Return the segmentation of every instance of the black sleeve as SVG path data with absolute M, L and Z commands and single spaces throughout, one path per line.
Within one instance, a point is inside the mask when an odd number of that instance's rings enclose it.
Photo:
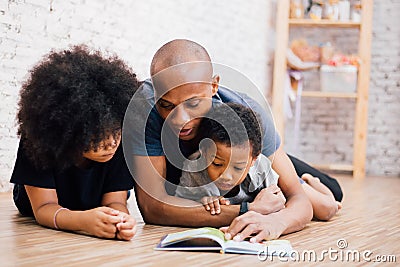
M 107 167 L 107 171 L 104 183 L 103 192 L 104 193 L 129 190 L 133 188 L 134 184 L 133 176 L 131 174 L 127 166 L 123 152 L 122 145 L 120 145 L 116 152 L 114 156 L 110 161 Z
M 55 189 L 55 183 L 54 174 L 52 170 L 38 170 L 29 159 L 26 154 L 24 150 L 22 142 L 20 141 L 16 160 L 12 174 L 10 182 L 16 184 L 35 186 L 37 187 Z

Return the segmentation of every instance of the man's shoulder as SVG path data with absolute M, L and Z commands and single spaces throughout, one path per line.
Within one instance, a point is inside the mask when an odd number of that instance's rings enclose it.
M 145 79 L 137 90 L 135 94 L 135 97 L 139 97 L 142 99 L 146 99 L 146 100 L 154 102 L 154 90 L 153 85 L 151 79 Z
M 223 86 L 219 86 L 218 91 L 218 95 L 222 102 L 226 103 L 227 102 L 234 102 L 239 103 L 243 102 L 244 99 L 251 98 L 245 94 L 228 88 Z
M 250 108 L 257 112 L 260 112 L 261 106 L 257 102 L 257 101 L 248 95 L 246 93 L 237 91 L 221 86 L 220 86 L 218 90 L 218 97 L 222 103 L 234 103 L 241 104 Z

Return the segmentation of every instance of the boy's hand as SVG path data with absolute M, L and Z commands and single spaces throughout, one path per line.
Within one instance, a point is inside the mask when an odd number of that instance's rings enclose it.
M 120 215 L 121 221 L 118 223 L 116 225 L 117 230 L 115 234 L 115 237 L 122 240 L 128 240 L 132 239 L 135 234 L 137 229 L 136 226 L 136 222 L 134 218 L 133 218 L 128 214 L 120 211 Z
M 220 205 L 228 205 L 230 204 L 229 200 L 225 199 L 224 197 L 218 196 L 205 196 L 207 197 L 203 197 L 200 201 L 202 203 L 206 210 L 210 212 L 212 214 L 210 215 L 220 214 L 221 210 Z
M 275 212 L 279 211 L 285 207 L 286 199 L 280 189 L 277 185 L 272 185 L 266 188 L 265 188 L 260 191 L 252 203 L 249 203 L 249 210 L 250 210 L 266 215 Z

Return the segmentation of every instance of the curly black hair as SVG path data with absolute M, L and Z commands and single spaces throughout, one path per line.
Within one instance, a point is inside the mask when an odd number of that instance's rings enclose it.
M 38 169 L 57 168 L 63 169 L 72 165 L 75 160 L 82 156 L 82 153 L 91 149 L 97 149 L 102 140 L 110 135 L 119 136 L 124 115 L 129 102 L 139 85 L 136 75 L 123 61 L 116 56 L 105 57 L 98 51 L 93 51 L 82 44 L 60 52 L 53 51 L 42 59 L 30 72 L 30 78 L 23 84 L 20 94 L 19 108 L 17 119 L 19 127 L 18 132 L 27 155 Z
M 215 142 L 231 146 L 241 145 L 248 141 L 249 141 L 252 149 L 252 155 L 255 159 L 261 152 L 262 142 L 262 132 L 260 122 L 261 121 L 253 110 L 240 104 L 232 103 L 224 103 L 212 108 L 205 118 L 203 118 L 200 127 L 200 131 L 203 138 L 209 138 Z

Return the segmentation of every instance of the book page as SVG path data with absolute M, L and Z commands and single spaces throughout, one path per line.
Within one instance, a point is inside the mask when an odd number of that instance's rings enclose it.
M 266 241 L 262 243 L 251 243 L 247 241 L 238 242 L 232 241 L 227 241 L 225 244 L 225 252 L 230 253 L 254 254 L 261 253 L 267 255 L 287 255 L 292 252 L 293 249 L 289 241 L 285 240 L 272 240 L 270 241 Z
M 235 253 L 254 254 L 258 254 L 259 251 L 263 251 L 265 248 L 267 246 L 261 243 L 251 243 L 247 241 L 243 241 L 239 242 L 231 240 L 228 240 L 224 245 L 224 251 L 228 253 Z
M 197 238 L 206 238 L 211 239 L 215 241 L 223 247 L 224 239 L 224 235 L 222 232 L 217 229 L 209 227 L 203 227 L 205 228 L 194 229 L 176 233 L 169 234 L 162 240 L 161 245 L 164 247 L 175 243 Z

